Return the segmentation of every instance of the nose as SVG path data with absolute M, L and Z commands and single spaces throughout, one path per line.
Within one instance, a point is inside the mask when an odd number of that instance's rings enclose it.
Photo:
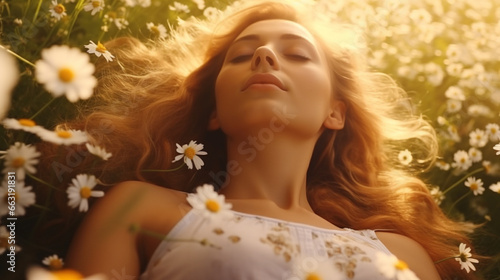
M 279 70 L 279 64 L 278 59 L 276 55 L 272 49 L 267 46 L 262 46 L 258 48 L 255 50 L 252 60 L 252 70 L 256 70 L 258 67 L 265 69 L 263 70 L 268 70 L 272 69 L 275 70 Z

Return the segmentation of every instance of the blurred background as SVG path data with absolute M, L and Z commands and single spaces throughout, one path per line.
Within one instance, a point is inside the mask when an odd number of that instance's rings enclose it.
M 429 185 L 433 194 L 445 213 L 454 219 L 483 225 L 474 233 L 476 251 L 492 259 L 479 265 L 477 275 L 486 279 L 500 279 L 500 182 L 500 156 L 494 148 L 500 141 L 500 2 L 496 0 L 318 0 L 313 2 L 319 14 L 334 21 L 352 24 L 359 29 L 367 43 L 366 53 L 370 68 L 389 74 L 409 93 L 413 106 L 433 123 L 439 137 L 440 155 L 435 166 L 420 175 Z M 75 103 L 63 97 L 53 97 L 36 79 L 33 64 L 41 58 L 41 51 L 55 45 L 66 45 L 87 52 L 91 40 L 96 44 L 121 36 L 134 36 L 143 41 L 167 38 L 171 29 L 192 17 L 209 18 L 235 1 L 227 0 L 192 0 L 176 1 L 142 0 L 0 0 L 0 44 L 15 60 L 15 71 L 1 58 L 0 77 L 15 74 L 13 89 L 3 89 L 9 81 L 0 80 L 0 109 L 0 118 L 31 119 L 43 127 L 52 129 L 56 124 L 76 117 Z M 0 279 L 24 279 L 23 270 L 32 265 L 46 266 L 41 260 L 54 254 L 64 258 L 72 233 L 84 214 L 67 206 L 67 201 L 58 206 L 54 197 L 58 193 L 64 193 L 67 186 L 58 186 L 53 190 L 54 184 L 40 179 L 37 173 L 26 175 L 24 182 L 37 196 L 33 202 L 26 202 L 26 212 L 18 217 L 16 225 L 16 242 L 21 248 L 16 254 L 16 274 L 10 273 L 3 266 L 8 259 L 6 249 L 0 256 Z M 0 126 L 0 149 L 4 155 L 15 143 L 34 144 L 41 140 L 32 133 Z M 0 251 L 8 245 L 8 236 L 0 228 Z M 7 187 L 5 182 L 2 188 L 0 207 L 6 207 Z M 6 226 L 8 214 L 2 212 L 1 226 Z M 104 58 L 90 55 L 90 63 Z M 0 166 L 8 164 L 5 155 L 0 161 Z M 419 164 L 410 160 L 406 165 Z

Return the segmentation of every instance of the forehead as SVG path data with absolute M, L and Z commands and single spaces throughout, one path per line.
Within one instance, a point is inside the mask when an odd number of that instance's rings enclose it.
M 243 37 L 251 35 L 257 35 L 263 38 L 277 36 L 281 35 L 286 34 L 296 35 L 305 39 L 315 44 L 315 39 L 311 33 L 307 29 L 301 25 L 295 22 L 287 20 L 279 19 L 273 19 L 267 20 L 259 21 L 250 25 L 246 28 L 239 34 L 235 40 L 237 40 Z

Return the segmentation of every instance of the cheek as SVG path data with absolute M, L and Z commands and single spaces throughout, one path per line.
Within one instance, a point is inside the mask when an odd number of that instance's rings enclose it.
M 218 76 L 215 84 L 215 88 L 216 100 L 221 99 L 217 97 L 222 97 L 236 93 L 238 90 L 238 76 L 233 74 L 235 72 L 227 69 L 222 68 Z
M 296 76 L 296 81 L 300 81 L 301 89 L 305 94 L 306 97 L 311 99 L 311 101 L 319 99 L 320 100 L 330 100 L 333 91 L 331 78 L 328 71 L 321 68 L 316 68 L 314 69 L 310 69 L 301 73 L 302 74 Z

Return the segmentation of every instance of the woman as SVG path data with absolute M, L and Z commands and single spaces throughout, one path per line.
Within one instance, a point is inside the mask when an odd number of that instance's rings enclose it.
M 93 208 L 76 236 L 68 257 L 69 266 L 87 274 L 99 272 L 115 275 L 141 276 L 145 279 L 386 279 L 379 269 L 379 255 L 395 254 L 399 271 L 408 272 L 407 267 L 421 279 L 473 277 L 462 272 L 456 261 L 435 262 L 453 255 L 459 243 L 468 241 L 464 234 L 470 227 L 446 219 L 432 199 L 424 183 L 406 172 L 396 161 L 398 152 L 411 145 L 423 169 L 436 155 L 436 142 L 432 127 L 422 119 L 411 114 L 402 91 L 387 76 L 365 72 L 362 56 L 349 40 L 349 31 L 342 27 L 322 26 L 302 14 L 303 8 L 281 2 L 256 3 L 242 8 L 213 27 L 204 23 L 188 22 L 168 41 L 149 49 L 132 39 L 119 39 L 106 45 L 118 58 L 119 63 L 100 66 L 99 108 L 82 122 L 96 143 L 113 152 L 115 160 L 103 167 L 104 180 L 141 179 L 121 183 L 112 188 Z M 176 143 L 186 143 L 191 140 L 203 143 L 208 155 L 202 156 L 205 166 L 200 170 L 188 169 L 170 173 L 149 171 L 171 169 Z M 187 193 L 206 183 L 217 185 L 232 209 L 206 186 L 187 198 Z M 196 62 L 199 44 L 185 42 L 188 36 L 206 44 L 205 61 Z M 103 119 L 112 121 L 113 129 L 104 134 L 97 133 Z M 217 214 L 227 214 L 214 221 L 206 216 Z

